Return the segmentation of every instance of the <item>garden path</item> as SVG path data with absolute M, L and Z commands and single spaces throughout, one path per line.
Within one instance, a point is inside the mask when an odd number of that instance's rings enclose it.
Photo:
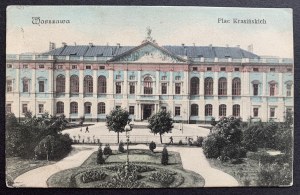
M 60 171 L 71 168 L 79 166 L 95 151 L 99 148 L 97 146 L 79 145 L 73 145 L 73 150 L 76 151 L 55 164 L 42 167 L 29 171 L 23 174 L 16 178 L 14 186 L 19 187 L 47 187 L 46 180 L 52 175 Z M 231 175 L 227 174 L 222 171 L 212 168 L 206 158 L 203 152 L 202 148 L 175 147 L 169 147 L 168 150 L 171 151 L 179 152 L 182 160 L 183 168 L 189 170 L 193 171 L 201 175 L 205 180 L 205 187 L 231 187 L 238 186 L 238 182 Z M 130 146 L 130 149 L 148 149 L 148 146 L 139 144 L 139 145 Z M 117 149 L 117 146 L 111 146 L 112 149 Z M 156 150 L 162 150 L 162 147 L 157 147 Z

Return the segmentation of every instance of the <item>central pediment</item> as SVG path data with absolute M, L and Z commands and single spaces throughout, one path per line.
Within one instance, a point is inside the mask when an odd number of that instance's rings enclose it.
M 187 61 L 181 57 L 171 53 L 165 49 L 161 47 L 160 47 L 154 43 L 150 42 L 147 41 L 147 42 L 124 53 L 120 55 L 116 56 L 110 60 L 108 61 L 111 62 L 123 62 L 128 63 L 132 62 L 141 63 L 183 63 Z

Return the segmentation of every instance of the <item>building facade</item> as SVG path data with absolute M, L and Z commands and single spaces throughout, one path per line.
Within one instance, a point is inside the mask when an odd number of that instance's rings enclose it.
M 69 46 L 65 44 L 61 47 L 42 54 L 33 54 L 7 55 L 6 64 L 6 112 L 12 112 L 21 119 L 28 110 L 37 115 L 47 112 L 52 115 L 64 114 L 70 121 L 74 121 L 85 115 L 85 120 L 103 121 L 112 109 L 119 107 L 127 109 L 134 120 L 144 120 L 160 109 L 170 111 L 174 120 L 186 123 L 196 123 L 209 122 L 213 116 L 217 120 L 223 116 L 240 116 L 244 122 L 251 118 L 264 121 L 283 121 L 286 112 L 293 110 L 293 59 L 264 58 L 238 47 L 190 46 L 161 46 L 150 40 L 146 40 L 140 45 L 135 47 L 131 46 L 95 46 L 91 44 L 83 46 Z

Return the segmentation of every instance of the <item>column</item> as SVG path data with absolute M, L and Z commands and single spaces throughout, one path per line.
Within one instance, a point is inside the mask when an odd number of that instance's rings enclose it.
M 51 64 L 51 66 L 48 71 L 48 80 L 47 84 L 48 86 L 48 91 L 50 102 L 50 107 L 49 114 L 54 115 L 54 88 L 53 74 L 54 70 L 53 72 L 53 66 L 55 65 Z
M 114 79 L 113 70 L 111 69 L 107 72 L 109 72 L 109 75 L 107 81 L 108 81 L 107 84 L 107 90 L 108 94 L 110 97 L 111 99 L 112 97 L 112 96 L 114 93 Z
M 228 72 L 227 75 L 227 96 L 231 96 L 232 94 L 232 72 Z
M 141 93 L 141 71 L 140 70 L 138 71 L 137 84 L 136 88 L 137 92 L 137 95 L 140 95 Z
M 70 96 L 70 71 L 68 67 L 65 71 L 66 75 L 65 76 L 66 85 L 65 86 L 65 98 L 69 98 Z
M 213 80 L 214 78 L 213 85 L 213 93 L 214 97 L 217 97 L 218 95 L 218 72 L 214 72 L 214 76 Z
M 184 71 L 184 81 L 183 85 L 184 91 L 184 95 L 188 95 L 189 93 L 189 72 L 188 71 Z
M 173 87 L 174 89 L 173 82 L 174 84 L 173 79 L 174 81 L 173 75 L 173 71 L 170 71 L 169 86 L 169 90 L 168 88 L 169 94 L 170 96 L 168 97 L 172 97 L 173 94 Z M 170 98 L 172 99 L 174 98 Z
M 278 73 L 279 77 L 278 88 L 278 96 L 283 96 L 283 85 L 284 87 L 283 78 L 283 73 Z
M 160 90 L 158 89 L 160 89 L 159 84 L 160 77 L 159 76 L 159 72 L 160 71 L 156 70 L 156 81 L 155 79 L 156 83 L 156 91 L 155 89 L 156 93 L 155 95 L 156 95 L 160 94 Z
M 82 71 L 84 71 L 80 66 L 79 75 L 79 91 L 78 106 L 78 115 L 79 117 L 84 116 L 84 105 L 83 92 L 83 88 L 84 84 L 83 86 L 84 78 L 84 72 Z
M 214 72 L 214 78 L 213 87 L 213 91 L 214 99 L 212 104 L 213 108 L 212 116 L 216 118 L 217 121 L 219 118 L 219 108 L 218 93 L 218 72 Z
M 93 76 L 92 74 L 93 78 L 93 97 L 96 98 L 97 98 L 97 90 L 98 88 L 97 83 L 98 79 L 97 74 L 97 70 L 92 70 Z
M 123 98 L 122 105 L 123 107 L 129 110 L 128 101 L 128 84 L 129 86 L 128 81 L 128 71 L 126 70 L 125 69 L 123 73 L 124 75 L 123 89 L 122 92 Z
M 266 96 L 266 86 L 268 86 L 267 83 L 266 78 L 266 74 L 267 73 L 263 72 L 263 76 L 262 89 L 262 96 Z
M 200 72 L 200 79 L 199 92 L 200 96 L 199 111 L 198 109 L 199 115 L 199 120 L 203 120 L 204 122 L 205 118 L 205 106 L 204 91 L 204 72 Z
M 31 104 L 30 102 L 29 109 L 33 110 L 33 112 L 34 110 L 33 115 L 36 115 L 37 113 L 36 106 L 37 108 L 36 103 L 36 91 L 37 93 L 36 86 L 36 64 L 34 64 L 34 68 L 32 70 L 31 85 L 32 83 L 31 88 L 31 90 L 30 90 L 32 94 L 30 95 L 32 99 L 30 100 L 33 100 Z M 30 108 L 30 105 L 32 106 L 34 106 Z

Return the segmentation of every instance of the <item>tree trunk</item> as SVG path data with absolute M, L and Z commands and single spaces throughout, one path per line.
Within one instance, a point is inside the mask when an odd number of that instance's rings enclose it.
M 162 136 L 160 132 L 160 141 L 162 145 Z
M 119 132 L 117 132 L 117 142 L 119 145 Z

